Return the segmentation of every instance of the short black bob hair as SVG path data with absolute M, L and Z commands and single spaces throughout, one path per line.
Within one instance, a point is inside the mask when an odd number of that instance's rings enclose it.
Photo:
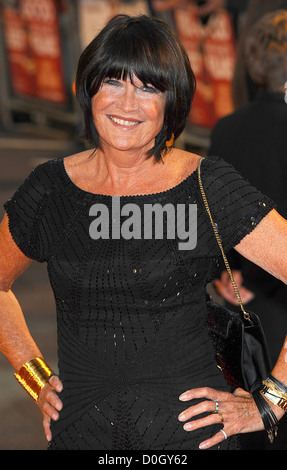
M 170 140 L 173 134 L 175 140 L 180 135 L 186 124 L 195 90 L 196 84 L 194 75 L 186 52 L 174 33 L 163 21 L 143 15 L 135 17 L 124 15 L 118 15 L 112 18 L 109 22 L 84 50 L 79 60 L 76 78 L 76 95 L 84 115 L 84 137 L 97 148 L 100 148 L 100 141 L 98 133 L 93 121 L 92 110 L 92 98 L 99 90 L 105 78 L 128 79 L 132 80 L 133 73 L 144 85 L 151 85 L 161 92 L 167 92 L 167 96 L 163 127 L 155 139 L 155 145 L 148 153 L 148 158 L 154 155 L 155 161 L 160 161 L 162 156 L 167 150 L 166 141 Z

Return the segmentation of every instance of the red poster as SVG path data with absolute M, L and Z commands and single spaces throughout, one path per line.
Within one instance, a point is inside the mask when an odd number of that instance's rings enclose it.
M 174 12 L 177 31 L 180 38 L 189 56 L 193 70 L 195 74 L 197 82 L 197 88 L 192 107 L 190 118 L 190 122 L 195 125 L 209 128 L 213 127 L 219 118 L 231 112 L 233 108 L 231 93 L 231 83 L 233 75 L 236 53 L 233 25 L 229 14 L 223 10 L 210 17 L 207 24 L 203 25 L 195 13 L 194 6 L 178 7 Z
M 8 8 L 3 7 L 3 19 L 5 40 L 10 76 L 11 89 L 18 94 L 29 96 L 33 96 L 35 93 L 35 83 L 34 78 L 35 74 L 34 67 L 34 60 L 29 50 L 28 36 L 22 19 L 19 13 L 16 9 Z
M 21 17 L 27 26 L 30 47 L 35 61 L 35 71 L 36 93 L 38 98 L 63 104 L 66 100 L 66 94 L 63 75 L 62 64 L 62 55 L 59 26 L 58 21 L 58 14 L 55 0 L 20 0 Z
M 34 96 L 36 98 L 57 103 L 65 103 L 67 99 L 62 64 L 62 54 L 60 34 L 57 9 L 55 0 L 19 0 L 19 4 L 18 11 L 9 9 L 8 7 L 4 8 L 4 21 L 5 33 L 10 70 L 12 77 L 12 84 L 15 92 L 24 95 Z M 21 58 L 16 50 L 16 42 L 19 49 L 21 40 L 16 41 L 16 38 L 20 35 L 20 31 L 22 36 L 22 41 Z M 24 78 L 27 79 L 24 85 Z M 13 20 L 11 24 L 11 17 Z

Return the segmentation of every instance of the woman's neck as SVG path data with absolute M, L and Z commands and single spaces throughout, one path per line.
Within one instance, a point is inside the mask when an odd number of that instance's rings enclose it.
M 97 175 L 102 181 L 104 185 L 109 187 L 114 193 L 121 193 L 123 189 L 128 190 L 128 191 L 140 185 L 144 180 L 145 184 L 153 175 L 155 165 L 159 165 L 162 163 L 156 163 L 153 157 L 147 159 L 146 153 L 141 152 L 128 154 L 130 153 L 126 151 L 122 152 L 118 151 L 114 151 L 107 153 L 98 149 L 94 156 L 94 167 Z

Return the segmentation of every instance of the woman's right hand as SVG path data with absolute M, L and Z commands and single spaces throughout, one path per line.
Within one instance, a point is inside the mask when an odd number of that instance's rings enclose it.
M 39 395 L 37 403 L 41 410 L 43 415 L 43 424 L 45 435 L 48 441 L 51 441 L 52 435 L 50 427 L 50 422 L 52 418 L 55 421 L 57 421 L 59 417 L 59 413 L 63 406 L 61 401 L 57 394 L 61 392 L 63 388 L 63 385 L 59 378 L 55 375 L 54 375 L 49 379 L 49 383 L 44 386 Z

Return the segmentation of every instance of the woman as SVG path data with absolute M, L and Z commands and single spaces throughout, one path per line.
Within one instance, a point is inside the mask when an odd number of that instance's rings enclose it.
M 1 349 L 16 370 L 18 379 L 29 392 L 35 390 L 35 398 L 44 415 L 44 429 L 51 449 L 177 449 L 210 448 L 237 449 L 237 433 L 263 429 L 262 419 L 251 395 L 241 389 L 232 394 L 215 363 L 213 347 L 206 331 L 206 284 L 212 276 L 213 260 L 220 254 L 201 199 L 196 170 L 201 157 L 169 147 L 172 133 L 176 139 L 183 128 L 190 109 L 195 83 L 187 56 L 176 38 L 162 22 L 145 17 L 134 18 L 119 16 L 111 20 L 80 57 L 76 81 L 77 95 L 84 112 L 86 136 L 93 142 L 93 149 L 61 160 L 53 160 L 37 167 L 5 206 L 7 212 L 1 225 Z M 286 281 L 287 261 L 282 259 L 287 235 L 287 223 L 276 213 L 271 202 L 246 183 L 231 167 L 220 160 L 205 159 L 201 166 L 202 180 L 226 250 L 234 246 L 239 251 Z M 26 328 L 20 308 L 9 289 L 15 279 L 33 260 L 46 263 L 57 306 L 59 357 L 59 378 L 40 360 L 41 354 Z M 197 206 L 197 242 L 192 249 L 179 249 L 183 225 L 190 221 L 189 214 L 179 215 L 176 237 L 168 233 L 167 218 L 163 220 L 164 236 L 159 236 L 158 225 L 154 221 L 153 228 L 157 236 L 142 236 L 146 227 L 138 217 L 151 207 L 186 208 L 193 204 Z M 287 383 L 284 349 L 273 373 L 283 386 Z M 279 406 L 273 406 L 278 419 L 285 413 Z M 277 243 L 273 250 L 271 241 L 275 236 Z M 115 206 L 122 211 L 119 219 Z M 133 218 L 127 218 L 132 207 Z

